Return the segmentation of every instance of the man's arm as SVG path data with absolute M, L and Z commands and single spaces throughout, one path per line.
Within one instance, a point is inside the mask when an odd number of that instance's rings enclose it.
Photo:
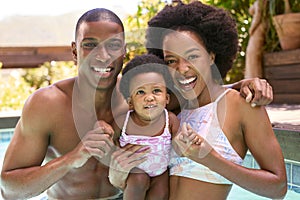
M 251 103 L 251 106 L 254 107 L 257 105 L 266 105 L 270 104 L 273 100 L 273 92 L 272 87 L 265 79 L 253 78 L 247 78 L 249 79 L 244 79 L 232 84 L 227 85 L 223 85 L 226 87 L 235 89 L 240 91 L 241 96 L 243 96 L 246 100 L 246 102 Z
M 11 199 L 26 199 L 38 195 L 47 189 L 67 174 L 71 170 L 80 167 L 85 164 L 88 159 L 93 155 L 102 158 L 105 152 L 99 152 L 99 148 L 93 148 L 89 146 L 90 140 L 97 141 L 97 146 L 104 146 L 109 143 L 109 134 L 99 134 L 97 130 L 90 131 L 72 151 L 41 166 L 47 152 L 51 134 L 53 130 L 56 118 L 55 113 L 57 109 L 63 109 L 56 104 L 52 102 L 61 102 L 53 87 L 39 91 L 30 97 L 26 103 L 23 110 L 22 115 L 15 129 L 14 135 L 10 143 L 6 153 L 1 174 L 1 192 L 4 198 Z
M 45 118 L 44 112 L 52 113 L 45 107 L 41 105 L 47 100 L 42 91 L 38 91 L 28 99 L 23 109 L 22 115 L 15 129 L 14 135 L 7 149 L 1 174 L 2 187 L 1 190 L 4 198 L 12 199 L 27 198 L 35 196 L 41 193 L 62 177 L 69 171 L 71 166 L 64 157 L 59 158 L 52 161 L 43 166 L 41 166 L 47 151 L 49 138 L 48 134 L 51 117 Z M 50 94 L 52 89 L 46 89 Z

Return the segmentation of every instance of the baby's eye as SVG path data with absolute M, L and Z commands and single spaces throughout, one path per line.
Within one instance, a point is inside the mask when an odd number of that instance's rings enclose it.
M 142 90 L 139 90 L 135 93 L 138 95 L 142 95 L 146 93 Z
M 154 94 L 161 93 L 163 91 L 160 89 L 154 89 L 153 92 Z

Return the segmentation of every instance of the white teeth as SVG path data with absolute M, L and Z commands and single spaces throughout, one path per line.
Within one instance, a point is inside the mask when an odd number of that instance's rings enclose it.
M 192 78 L 178 80 L 179 83 L 184 85 L 189 84 L 196 80 L 196 77 L 190 77 Z
M 147 105 L 149 106 L 145 106 L 145 108 L 152 108 L 156 106 L 154 105 Z
M 109 72 L 113 69 L 109 68 L 100 68 L 92 67 L 94 71 L 101 73 L 104 73 Z

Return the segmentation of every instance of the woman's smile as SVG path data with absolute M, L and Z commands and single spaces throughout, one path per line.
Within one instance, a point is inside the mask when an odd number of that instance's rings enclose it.
M 176 79 L 179 87 L 180 87 L 180 89 L 188 91 L 189 90 L 193 89 L 195 85 L 197 80 L 197 76 L 192 76 L 194 77 L 183 77 Z

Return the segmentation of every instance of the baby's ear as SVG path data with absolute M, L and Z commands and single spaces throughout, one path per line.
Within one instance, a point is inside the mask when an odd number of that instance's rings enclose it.
M 126 100 L 129 106 L 129 109 L 132 110 L 133 109 L 133 105 L 130 97 L 128 97 L 127 100 Z
M 166 94 L 166 104 L 169 104 L 170 100 L 170 94 Z

